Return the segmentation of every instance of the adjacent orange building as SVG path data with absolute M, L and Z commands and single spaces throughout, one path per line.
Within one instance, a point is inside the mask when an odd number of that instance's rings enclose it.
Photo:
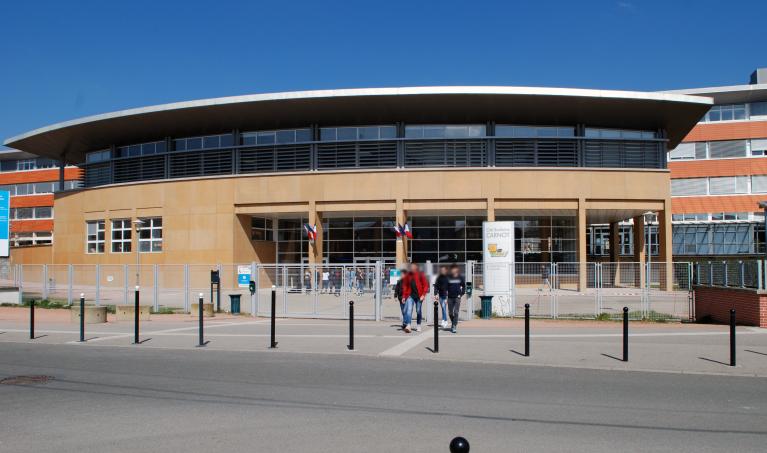
M 57 161 L 17 150 L 2 150 L 0 154 L 0 190 L 8 190 L 10 194 L 10 241 L 11 247 L 51 244 L 53 240 L 54 192 L 59 190 L 62 173 Z M 63 168 L 64 189 L 70 189 L 78 187 L 82 171 L 73 165 Z

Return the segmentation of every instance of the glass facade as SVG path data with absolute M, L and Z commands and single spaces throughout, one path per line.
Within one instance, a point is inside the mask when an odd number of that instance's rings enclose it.
M 417 262 L 460 262 L 468 260 L 482 260 L 482 223 L 486 216 L 412 216 L 409 220 L 414 238 L 408 242 L 410 260 Z
M 374 260 L 394 261 L 396 252 L 396 236 L 393 229 L 395 224 L 394 217 L 342 217 L 326 219 L 323 223 L 323 256 L 330 263 L 344 263 L 363 260 Z

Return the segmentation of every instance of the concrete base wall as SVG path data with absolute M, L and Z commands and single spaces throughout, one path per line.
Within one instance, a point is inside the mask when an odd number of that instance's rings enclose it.
M 116 305 L 116 317 L 117 321 L 133 321 L 135 316 L 135 305 Z M 150 319 L 151 307 L 145 305 L 143 306 L 139 306 L 139 317 L 140 321 L 149 321 Z
M 750 289 L 715 287 L 694 287 L 695 303 L 695 317 L 698 321 L 708 318 L 719 323 L 729 323 L 729 309 L 736 309 L 737 324 L 767 328 L 767 292 Z
M 85 323 L 90 324 L 107 323 L 107 308 L 104 306 L 85 306 Z M 74 323 L 80 323 L 80 309 L 79 305 L 73 305 L 70 310 L 71 312 L 70 321 Z

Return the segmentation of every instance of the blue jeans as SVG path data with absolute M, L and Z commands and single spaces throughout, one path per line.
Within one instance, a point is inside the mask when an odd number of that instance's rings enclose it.
M 422 320 L 422 301 L 419 299 L 413 299 L 413 297 L 408 297 L 405 302 L 402 306 L 403 312 L 403 324 L 407 326 L 412 324 L 412 311 L 414 304 L 416 309 L 417 315 L 417 324 L 420 325 Z
M 441 307 L 442 315 L 442 319 L 443 321 L 447 321 L 447 316 L 446 303 L 447 297 L 445 296 L 439 296 L 439 302 Z

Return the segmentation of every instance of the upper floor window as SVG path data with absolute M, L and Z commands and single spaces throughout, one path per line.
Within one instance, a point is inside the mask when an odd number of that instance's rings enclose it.
M 767 117 L 767 101 L 765 102 L 757 102 L 749 104 L 750 118 L 759 117 Z M 759 118 L 762 119 L 764 118 Z
M 320 141 L 344 141 L 371 140 L 392 139 L 396 138 L 396 126 L 364 126 L 360 127 L 320 128 Z
M 134 157 L 142 155 L 148 155 L 167 152 L 166 141 L 157 141 L 148 143 L 125 146 L 118 147 L 116 151 L 116 157 Z
M 230 147 L 234 145 L 233 134 L 221 134 L 217 135 L 194 137 L 182 138 L 173 140 L 174 146 L 174 150 L 179 151 L 185 151 L 202 149 L 219 148 Z
M 509 125 L 497 125 L 495 128 L 495 136 L 502 137 L 575 137 L 575 127 L 543 126 L 531 126 Z
M 99 162 L 108 161 L 111 157 L 111 151 L 107 149 L 107 150 L 96 151 L 90 152 L 86 154 L 86 163 L 95 163 Z
M 241 134 L 241 145 L 257 145 L 286 144 L 308 142 L 312 141 L 311 129 L 306 128 L 300 129 L 292 129 L 265 131 L 245 132 Z
M 251 240 L 258 241 L 273 241 L 273 223 L 272 219 L 268 218 L 256 217 L 251 217 Z
M 704 116 L 703 121 L 712 122 L 723 121 L 742 120 L 746 119 L 746 104 L 729 104 L 727 105 L 716 105 L 711 108 L 708 113 Z
M 652 131 L 629 130 L 601 128 L 585 128 L 585 137 L 590 138 L 613 139 L 652 139 L 656 138 L 656 133 Z
M 104 253 L 105 231 L 105 221 L 103 220 L 86 221 L 86 252 L 90 254 L 100 253 Z
M 160 252 L 162 251 L 162 242 L 163 238 L 162 229 L 162 217 L 154 217 L 152 218 L 144 218 L 138 219 L 142 222 L 138 228 L 139 251 L 143 253 Z
M 408 125 L 405 129 L 405 138 L 481 138 L 486 136 L 486 125 Z

